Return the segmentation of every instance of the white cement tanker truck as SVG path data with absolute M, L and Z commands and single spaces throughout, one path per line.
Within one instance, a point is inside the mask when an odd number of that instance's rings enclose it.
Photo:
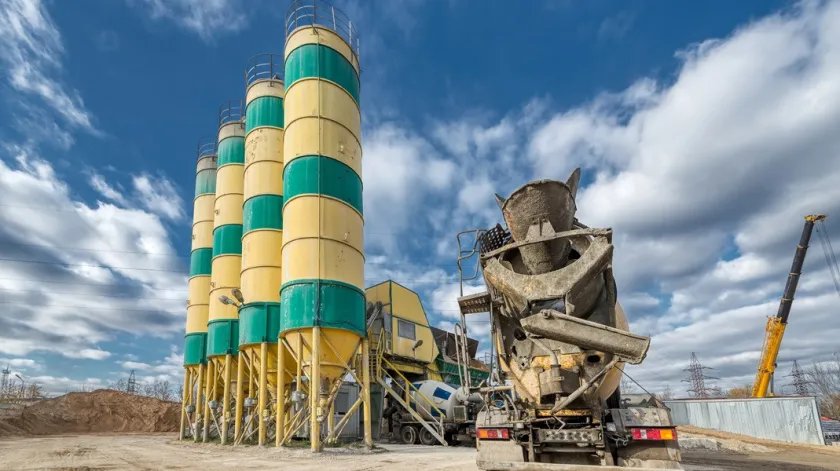
M 409 406 L 426 421 L 441 424 L 446 442 L 451 445 L 463 441 L 472 441 L 475 437 L 475 416 L 484 406 L 481 394 L 469 391 L 463 387 L 456 388 L 444 382 L 433 380 L 412 381 L 413 388 L 409 388 Z M 395 403 L 383 412 L 383 416 L 394 420 L 401 441 L 406 444 L 419 443 L 427 445 L 436 445 L 439 441 L 422 426 L 408 413 Z M 401 391 L 404 395 L 404 387 L 397 387 Z

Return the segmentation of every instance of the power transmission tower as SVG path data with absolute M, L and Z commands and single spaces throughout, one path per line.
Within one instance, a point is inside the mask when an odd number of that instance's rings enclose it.
M 128 380 L 126 390 L 127 393 L 132 394 L 136 394 L 136 383 L 135 370 L 131 370 Z
M 708 376 L 704 374 L 703 370 L 712 368 L 702 366 L 697 358 L 696 353 L 692 352 L 690 366 L 682 371 L 689 371 L 689 378 L 681 381 L 687 382 L 692 386 L 688 391 L 691 396 L 697 398 L 706 398 L 720 396 L 721 394 L 719 388 L 715 387 L 707 387 L 705 383 L 707 380 L 720 378 Z
M 793 378 L 792 386 L 794 387 L 795 394 L 799 396 L 806 396 L 810 395 L 809 386 L 812 382 L 807 380 L 804 372 L 798 364 L 798 360 L 794 360 L 791 374 L 786 376 Z
M 8 365 L 2 372 L 2 381 L 0 384 L 0 399 L 6 399 L 9 394 L 11 388 L 11 384 L 9 378 L 11 371 Z

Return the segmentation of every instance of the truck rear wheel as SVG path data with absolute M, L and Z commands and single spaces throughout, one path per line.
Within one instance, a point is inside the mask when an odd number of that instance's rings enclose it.
M 400 435 L 401 441 L 405 444 L 413 444 L 417 443 L 418 435 L 417 431 L 414 427 L 410 426 L 403 426 L 400 430 Z
M 419 429 L 419 441 L 424 445 L 432 446 L 439 443 L 437 439 L 431 432 L 424 427 Z

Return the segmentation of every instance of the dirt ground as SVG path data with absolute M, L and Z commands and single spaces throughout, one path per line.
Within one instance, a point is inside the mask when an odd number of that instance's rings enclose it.
M 314 455 L 306 449 L 284 449 L 222 446 L 217 444 L 196 444 L 189 442 L 178 442 L 171 433 L 148 435 L 122 434 L 56 435 L 45 437 L 11 437 L 0 440 L 0 469 L 5 470 L 99 471 L 104 470 L 176 470 L 199 469 L 204 471 L 255 470 L 284 469 L 306 471 L 318 470 L 369 471 L 476 470 L 474 449 L 466 447 L 436 447 L 396 445 L 384 445 L 386 451 L 374 453 L 353 449 L 327 449 L 322 455 Z M 807 451 L 786 449 L 780 452 L 753 454 L 739 454 L 727 452 L 684 451 L 684 469 L 692 471 L 725 471 L 736 470 L 777 471 L 840 470 L 840 461 L 834 456 Z

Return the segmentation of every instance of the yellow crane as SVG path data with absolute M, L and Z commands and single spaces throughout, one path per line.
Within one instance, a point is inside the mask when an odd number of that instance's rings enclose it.
M 766 327 L 766 333 L 751 396 L 755 398 L 763 398 L 773 394 L 771 385 L 782 340 L 788 321 L 792 303 L 799 279 L 813 229 L 817 223 L 821 223 L 828 217 L 824 214 L 806 215 L 805 222 L 799 244 L 798 244 L 777 315 L 768 319 Z M 830 245 L 830 241 L 823 226 L 821 231 L 817 228 L 835 285 L 840 295 L 840 282 L 837 270 L 837 263 Z

